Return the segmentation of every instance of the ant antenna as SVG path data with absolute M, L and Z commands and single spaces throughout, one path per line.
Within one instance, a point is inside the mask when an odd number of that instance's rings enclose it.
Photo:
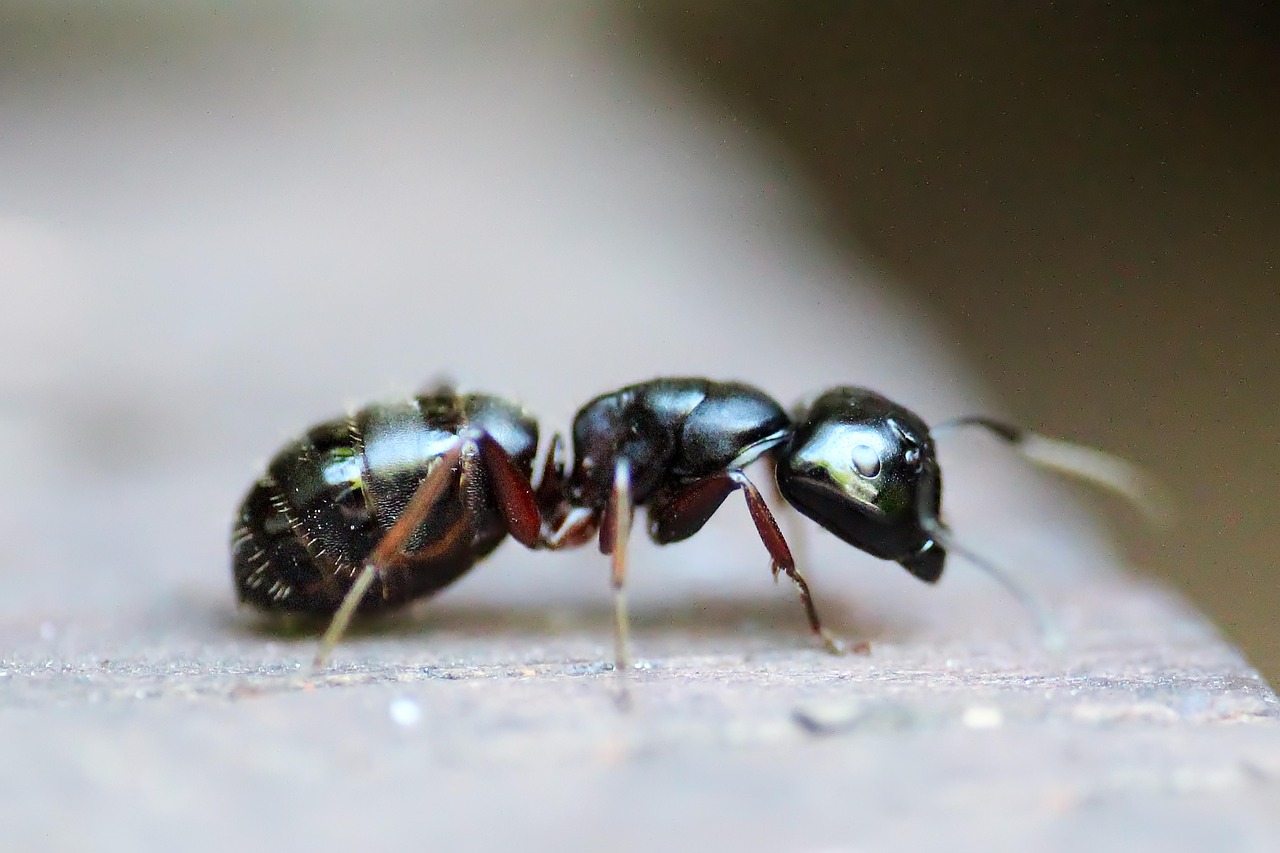
M 1044 645 L 1050 651 L 1060 651 L 1066 646 L 1066 636 L 1056 618 L 1042 602 L 1001 568 L 961 543 L 954 534 L 935 514 L 924 513 L 921 520 L 923 529 L 946 551 L 959 555 L 983 571 L 997 582 L 1034 616 Z
M 1172 501 L 1162 484 L 1141 467 L 1127 460 L 1091 447 L 1043 436 L 1006 423 L 982 416 L 965 416 L 946 421 L 931 429 L 934 434 L 962 427 L 976 426 L 1011 445 L 1023 456 L 1039 466 L 1081 479 L 1111 491 L 1128 500 L 1157 529 L 1169 528 L 1173 516 Z

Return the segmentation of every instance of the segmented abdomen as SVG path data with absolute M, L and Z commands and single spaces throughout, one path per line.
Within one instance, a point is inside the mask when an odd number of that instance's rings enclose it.
M 538 429 L 532 419 L 512 403 L 482 395 L 457 396 L 444 394 L 421 397 L 401 403 L 373 405 L 346 417 L 322 423 L 287 445 L 274 457 L 241 504 L 232 533 L 232 570 L 239 599 L 264 610 L 328 614 L 337 608 L 372 549 L 401 512 L 433 462 L 467 424 L 484 424 L 528 477 L 536 450 Z M 507 531 L 480 466 L 470 466 L 466 476 L 458 474 L 409 541 L 384 589 L 376 583 L 360 606 L 365 611 L 395 607 L 436 592 L 458 578 L 499 544 Z

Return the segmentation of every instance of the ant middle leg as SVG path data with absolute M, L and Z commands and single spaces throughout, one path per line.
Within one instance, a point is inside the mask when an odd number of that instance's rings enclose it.
M 619 458 L 616 464 L 609 502 L 600 525 L 600 551 L 611 555 L 611 584 L 614 592 L 615 608 L 615 670 L 623 676 L 630 666 L 628 609 L 625 594 L 625 584 L 628 566 L 628 544 L 633 521 L 633 507 L 631 491 L 630 465 L 626 458 Z

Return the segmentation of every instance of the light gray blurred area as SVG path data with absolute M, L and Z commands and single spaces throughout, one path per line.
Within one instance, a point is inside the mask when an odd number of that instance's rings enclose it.
M 10 485 L 0 518 L 0 750 L 10 782 L 0 818 L 11 849 L 562 849 L 888 850 L 955 844 L 948 849 L 1274 849 L 1280 756 L 1277 699 L 1249 664 L 1177 595 L 1135 577 L 1097 519 L 1138 527 L 1140 516 L 1106 497 L 1086 512 L 1056 483 L 977 435 L 946 440 L 947 516 L 965 540 L 1016 575 L 1058 613 L 1073 642 L 1057 657 L 1040 646 L 1032 619 L 988 579 L 957 559 L 936 590 L 803 524 L 796 548 L 832 626 L 873 646 L 871 657 L 831 658 L 812 645 L 792 589 L 775 585 L 744 508 L 732 499 L 701 535 L 674 548 L 637 544 L 631 570 L 638 656 L 632 714 L 614 707 L 607 569 L 597 552 L 531 553 L 510 542 L 446 595 L 345 641 L 328 676 L 305 678 L 313 640 L 275 633 L 234 607 L 226 547 L 232 512 L 264 461 L 297 430 L 363 401 L 406 393 L 441 376 L 524 401 L 551 435 L 593 394 L 660 374 L 745 378 L 789 403 L 833 383 L 879 388 L 933 421 L 966 411 L 1002 411 L 929 315 L 856 251 L 822 237 L 823 212 L 783 152 L 661 62 L 604 5 L 436 4 L 255 6 L 172 9 L 145 4 L 5 6 L 0 82 L 0 424 Z

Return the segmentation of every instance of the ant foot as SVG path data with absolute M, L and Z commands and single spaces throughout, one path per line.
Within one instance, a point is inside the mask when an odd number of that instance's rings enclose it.
M 823 629 L 819 631 L 819 635 L 827 652 L 833 655 L 842 656 L 848 653 L 849 649 L 847 643 Z
M 818 632 L 827 653 L 838 656 L 852 654 L 865 656 L 871 653 L 871 644 L 866 641 L 859 641 L 851 645 L 845 641 L 829 633 L 824 629 Z

